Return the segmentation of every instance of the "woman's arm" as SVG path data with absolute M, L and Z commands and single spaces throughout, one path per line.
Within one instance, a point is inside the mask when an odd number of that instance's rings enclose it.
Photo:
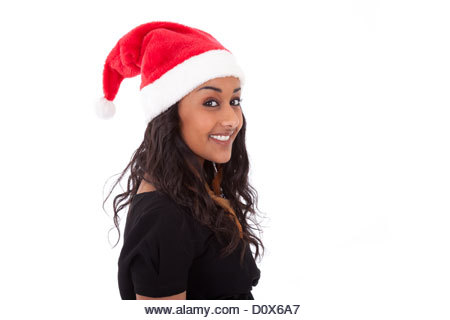
M 186 291 L 181 292 L 183 293 L 176 294 L 171 296 L 154 298 L 152 297 L 148 297 L 137 294 L 136 295 L 136 300 L 186 300 Z

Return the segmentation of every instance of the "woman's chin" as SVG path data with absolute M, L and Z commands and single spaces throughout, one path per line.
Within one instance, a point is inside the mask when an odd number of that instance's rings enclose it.
M 224 157 L 217 157 L 217 156 L 210 159 L 209 159 L 210 161 L 215 163 L 222 164 L 229 162 L 231 158 L 231 152 L 228 156 Z

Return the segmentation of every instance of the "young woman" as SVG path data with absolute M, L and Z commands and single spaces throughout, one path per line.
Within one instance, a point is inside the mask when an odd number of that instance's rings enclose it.
M 133 29 L 119 41 L 106 60 L 103 76 L 104 97 L 97 109 L 99 117 L 108 118 L 115 114 L 113 100 L 123 79 L 141 74 L 141 89 L 147 125 L 143 141 L 113 187 L 120 181 L 129 168 L 130 172 L 126 191 L 114 198 L 114 223 L 120 234 L 118 211 L 129 205 L 124 234 L 124 240 L 118 263 L 118 283 L 122 299 L 254 299 L 251 290 L 259 282 L 260 272 L 255 261 L 264 247 L 261 241 L 252 231 L 251 221 L 260 230 L 255 220 L 256 192 L 248 182 L 249 163 L 245 143 L 246 122 L 241 104 L 244 81 L 244 74 L 231 53 L 209 34 L 201 30 L 176 23 L 159 21 L 145 24 Z M 254 258 L 250 249 L 250 244 L 256 247 Z

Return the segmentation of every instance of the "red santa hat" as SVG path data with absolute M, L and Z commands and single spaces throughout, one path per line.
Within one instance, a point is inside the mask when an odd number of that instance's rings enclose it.
M 203 83 L 216 77 L 233 76 L 238 77 L 242 88 L 245 80 L 243 71 L 239 66 L 233 54 L 208 33 L 198 29 L 177 23 L 164 21 L 155 21 L 138 26 L 129 32 L 119 40 L 106 59 L 103 72 L 103 89 L 104 95 L 96 105 L 96 112 L 99 117 L 105 119 L 111 118 L 115 113 L 115 108 L 113 102 L 123 79 L 141 75 L 141 82 L 140 89 L 145 118 L 147 123 Z

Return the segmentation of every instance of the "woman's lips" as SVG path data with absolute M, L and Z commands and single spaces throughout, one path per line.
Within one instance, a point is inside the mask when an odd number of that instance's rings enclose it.
M 224 141 L 218 140 L 210 136 L 210 137 L 213 141 L 214 142 L 220 145 L 225 146 L 226 146 L 230 144 L 232 139 L 230 135 L 229 139 L 226 141 Z

